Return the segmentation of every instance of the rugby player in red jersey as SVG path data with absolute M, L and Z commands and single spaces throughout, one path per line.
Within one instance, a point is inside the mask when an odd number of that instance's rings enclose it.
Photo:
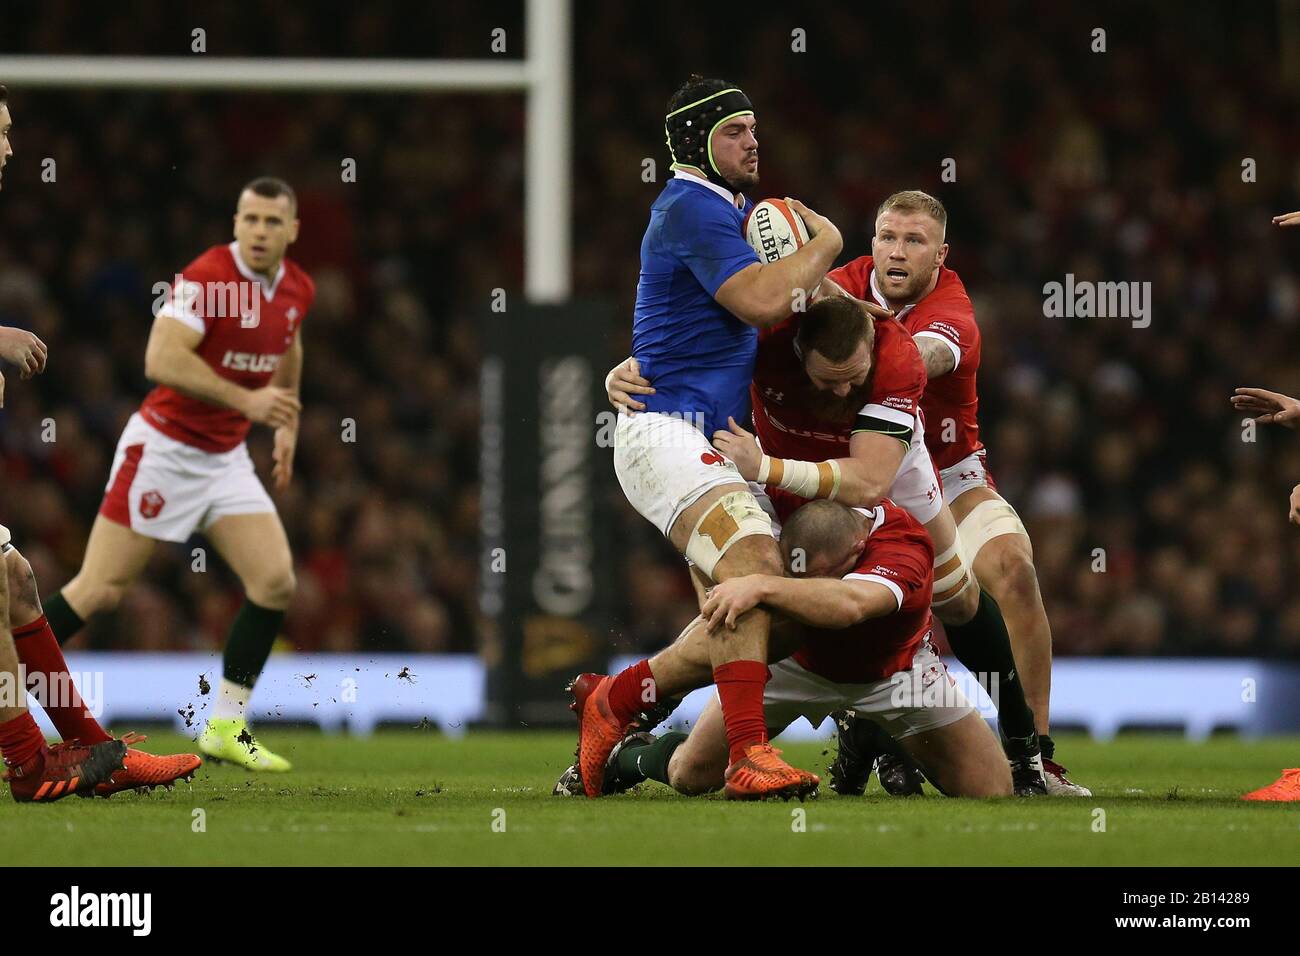
M 858 258 L 829 275 L 844 291 L 892 309 L 899 323 L 911 333 L 925 363 L 927 382 L 920 404 L 926 424 L 925 442 L 941 478 L 943 495 L 957 524 L 959 546 L 981 585 L 997 602 L 1005 619 L 1028 704 L 1033 711 L 1041 745 L 1048 793 L 1057 796 L 1088 796 L 1091 792 L 1069 780 L 1066 769 L 1055 761 L 1055 745 L 1050 736 L 1051 630 L 1036 577 L 1031 539 L 1013 507 L 998 494 L 979 435 L 977 380 L 982 341 L 971 301 L 958 274 L 945 266 L 947 213 L 940 200 L 916 189 L 892 194 L 878 208 L 872 256 Z
M 254 422 L 275 428 L 273 478 L 279 490 L 288 487 L 297 437 L 303 347 L 299 330 L 316 294 L 311 277 L 284 254 L 299 232 L 295 194 L 285 181 L 265 176 L 248 184 L 239 195 L 234 218 L 234 242 L 210 248 L 184 268 L 154 320 L 145 355 L 145 374 L 157 384 L 124 428 L 79 573 L 47 603 L 46 613 L 59 640 L 66 641 L 93 615 L 113 609 L 144 568 L 158 541 L 181 542 L 200 531 L 240 578 L 246 599 L 233 621 L 224 650 L 223 675 L 215 704 L 197 744 L 205 755 L 258 771 L 286 771 L 290 762 L 259 744 L 247 727 L 246 708 L 296 587 L 289 544 L 275 507 L 256 474 L 244 440 Z
M 673 648 L 679 670 L 675 674 L 657 657 L 651 667 L 677 681 L 667 687 L 679 694 L 691 680 L 702 686 L 710 681 L 706 631 L 733 628 L 737 616 L 761 604 L 785 618 L 783 637 L 801 642 L 793 655 L 771 664 L 763 705 L 772 737 L 802 716 L 816 727 L 832 712 L 851 709 L 898 739 L 936 787 L 950 796 L 983 797 L 1012 795 L 1012 778 L 995 737 L 948 674 L 930 641 L 933 544 L 921 524 L 887 498 L 871 509 L 853 509 L 833 501 L 804 501 L 779 490 L 771 491 L 788 577 L 754 574 L 732 578 L 711 589 L 701 619 Z M 608 793 L 622 791 L 653 778 L 689 796 L 724 787 L 728 748 L 717 697 L 709 702 L 689 733 L 633 734 L 619 743 L 603 778 Z M 574 796 L 582 792 L 575 768 L 568 769 L 554 792 Z
M 0 555 L 5 563 L 5 572 L 0 575 L 0 749 L 12 798 L 19 802 L 51 802 L 76 793 L 87 795 L 99 786 L 109 785 L 113 774 L 122 772 L 128 745 L 105 734 L 86 709 L 70 679 L 57 685 L 55 696 L 43 692 L 41 702 L 66 742 L 50 747 L 27 708 L 25 675 L 35 646 L 31 640 L 33 617 L 27 617 L 25 605 L 34 602 L 40 612 L 31 567 L 12 544 L 9 530 L 0 525 Z M 21 329 L 0 326 L 0 358 L 18 367 L 22 380 L 44 371 L 48 353 L 45 345 L 36 335 Z M 6 88 L 0 84 L 0 189 L 3 185 L 3 169 L 14 153 L 11 143 L 12 120 Z M 4 377 L 0 374 L 0 407 L 3 403 Z M 11 628 L 14 621 L 21 621 L 17 636 Z M 27 637 L 21 650 L 15 636 Z
M 807 498 L 835 498 L 851 506 L 874 507 L 886 494 L 925 526 L 936 548 L 933 607 L 944 624 L 953 652 L 973 673 L 996 676 L 999 713 L 1018 793 L 1029 795 L 1046 792 L 1032 715 L 1018 681 L 1008 636 L 995 602 L 982 592 L 958 548 L 956 525 L 940 492 L 939 482 L 921 436 L 925 430 L 918 409 L 925 383 L 924 367 L 909 332 L 891 319 L 872 320 L 867 303 L 840 295 L 830 295 L 761 333 L 751 390 L 754 422 L 762 447 L 732 420 L 729 431 L 716 431 L 712 441 L 746 479 Z M 839 792 L 862 793 L 876 755 L 888 743 L 862 723 L 863 739 L 843 734 L 841 757 L 832 768 L 832 786 Z M 919 792 L 920 780 L 905 777 L 896 783 L 880 778 L 892 792 Z M 832 282 L 851 282 L 840 269 L 828 274 Z M 616 389 L 626 368 L 612 382 Z

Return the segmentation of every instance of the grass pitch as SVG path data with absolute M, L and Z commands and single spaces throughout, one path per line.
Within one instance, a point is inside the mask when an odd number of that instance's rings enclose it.
M 1300 804 L 1255 804 L 1238 801 L 1238 794 L 1274 780 L 1282 767 L 1300 764 L 1300 738 L 1248 742 L 1226 737 L 1195 745 L 1176 737 L 1134 736 L 1103 745 L 1072 736 L 1058 739 L 1058 756 L 1096 796 L 1082 799 L 955 801 L 934 794 L 912 799 L 887 798 L 874 780 L 865 798 L 839 798 L 828 790 L 809 803 L 734 804 L 717 796 L 687 799 L 651 782 L 624 796 L 593 801 L 551 797 L 551 787 L 573 752 L 572 733 L 477 733 L 458 740 L 423 731 L 390 731 L 364 739 L 266 727 L 266 743 L 296 763 L 289 775 L 255 775 L 226 765 L 202 767 L 193 784 L 145 795 L 124 792 L 108 800 L 67 799 L 46 807 L 0 802 L 0 829 L 9 865 L 293 865 L 592 864 L 1109 865 L 1294 865 L 1300 858 Z M 820 771 L 830 761 L 823 744 L 791 744 L 785 752 L 796 764 Z M 155 752 L 193 749 L 191 740 L 155 733 L 147 746 Z M 795 832 L 799 807 L 806 811 L 804 832 Z

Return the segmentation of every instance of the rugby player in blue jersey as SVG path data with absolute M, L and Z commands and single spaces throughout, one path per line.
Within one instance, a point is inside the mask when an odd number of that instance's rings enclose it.
M 769 520 L 733 463 L 715 450 L 706 436 L 750 417 L 749 394 L 760 328 L 781 322 L 816 289 L 842 248 L 841 234 L 831 222 L 795 200 L 786 200 L 805 222 L 811 239 L 795 255 L 763 264 L 742 235 L 742 223 L 753 203 L 744 193 L 758 184 L 758 145 L 753 107 L 742 91 L 726 81 L 694 75 L 669 99 L 665 127 L 674 175 L 654 202 L 641 248 L 641 269 L 634 316 L 633 350 L 642 374 L 656 383 L 643 413 L 621 413 L 615 432 L 614 467 L 627 500 L 671 541 L 709 583 L 754 573 L 783 575 L 783 564 Z M 767 673 L 770 613 L 759 606 L 740 616 L 735 630 L 721 629 L 711 637 L 710 657 L 726 726 L 729 756 L 725 791 L 730 798 L 805 795 L 817 789 L 818 777 L 787 765 L 768 742 L 762 702 Z M 579 767 L 586 795 L 600 796 L 606 763 L 641 711 L 656 703 L 656 678 L 649 661 L 644 660 L 615 676 L 583 675 L 572 685 L 579 719 Z

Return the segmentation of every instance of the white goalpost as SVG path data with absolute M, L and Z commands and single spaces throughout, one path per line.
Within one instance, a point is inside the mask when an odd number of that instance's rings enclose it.
M 571 0 L 525 0 L 525 60 L 459 60 L 273 59 L 227 58 L 202 54 L 168 57 L 0 55 L 0 81 L 15 87 L 111 87 L 115 88 L 315 91 L 460 92 L 523 92 L 526 97 L 525 172 L 525 295 L 531 303 L 550 304 L 568 300 L 571 288 L 571 104 L 572 38 Z

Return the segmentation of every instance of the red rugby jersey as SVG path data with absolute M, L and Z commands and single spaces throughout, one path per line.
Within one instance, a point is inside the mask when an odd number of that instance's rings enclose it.
M 932 337 L 944 343 L 953 353 L 957 365 L 949 373 L 927 381 L 921 404 L 926 427 L 925 442 L 938 469 L 948 468 L 984 447 L 979 439 L 977 377 L 981 354 L 981 340 L 971 301 L 957 272 L 941 266 L 936 287 L 916 304 L 902 309 L 896 317 L 914 337 Z M 874 277 L 872 256 L 863 256 L 830 273 L 829 277 L 856 297 L 865 299 L 869 296 L 882 306 L 887 306 Z
M 925 527 L 887 498 L 873 509 L 854 509 L 871 521 L 868 541 L 855 568 L 842 580 L 870 581 L 888 586 L 900 603 L 896 612 L 863 621 L 842 630 L 808 628 L 804 646 L 792 656 L 804 668 L 836 683 L 857 684 L 888 679 L 893 674 L 910 668 L 915 652 L 932 631 L 931 604 L 933 547 Z M 784 521 L 804 500 L 784 492 L 772 497 L 778 516 Z
M 755 430 L 764 452 L 772 456 L 813 462 L 848 457 L 851 433 L 865 428 L 895 434 L 908 443 L 914 431 L 920 429 L 919 405 L 926 382 L 923 363 L 910 335 L 898 322 L 876 322 L 869 396 L 862 408 L 851 410 L 839 420 L 831 420 L 818 410 L 827 395 L 815 389 L 794 349 L 795 336 L 804 313 L 795 313 L 778 325 L 761 330 L 751 390 Z
M 300 266 L 285 258 L 270 286 L 240 260 L 235 241 L 210 248 L 182 270 L 181 279 L 160 312 L 204 334 L 196 353 L 221 377 L 252 390 L 267 386 L 312 304 L 315 293 L 314 282 Z M 231 451 L 244 440 L 253 423 L 239 412 L 192 397 L 160 384 L 146 396 L 139 411 L 146 421 L 169 437 L 211 453 Z

